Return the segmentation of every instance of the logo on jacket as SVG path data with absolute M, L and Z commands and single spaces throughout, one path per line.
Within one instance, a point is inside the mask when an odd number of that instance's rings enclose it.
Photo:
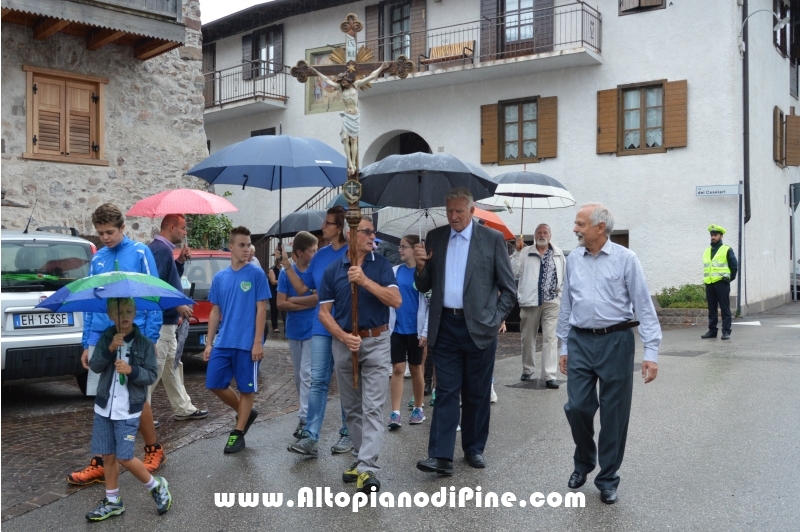
M 243 281 L 240 284 L 241 289 L 245 292 L 249 291 L 251 289 L 252 285 L 252 283 L 251 282 Z

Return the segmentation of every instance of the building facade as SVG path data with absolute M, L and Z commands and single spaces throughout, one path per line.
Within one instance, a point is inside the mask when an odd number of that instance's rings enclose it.
M 2 228 L 23 229 L 31 218 L 30 228 L 52 225 L 74 227 L 83 235 L 92 235 L 91 213 L 101 204 L 112 201 L 125 211 L 139 199 L 169 188 L 197 187 L 197 180 L 182 173 L 208 155 L 203 123 L 203 83 L 199 2 L 195 0 L 95 0 L 78 2 L 51 0 L 2 0 Z M 131 237 L 149 240 L 157 229 L 150 218 L 129 219 L 126 229 Z
M 742 313 L 776 306 L 789 298 L 790 236 L 789 185 L 800 181 L 800 125 L 797 121 L 797 60 L 792 3 L 784 0 L 750 0 L 746 2 L 670 0 L 600 0 L 594 4 L 563 0 L 430 0 L 330 2 L 327 8 L 314 10 L 308 3 L 276 0 L 204 25 L 205 127 L 212 152 L 253 135 L 280 133 L 317 138 L 339 147 L 341 103 L 336 94 L 313 80 L 303 85 L 286 73 L 299 59 L 318 65 L 345 40 L 338 26 L 350 12 L 365 23 L 358 39 L 378 61 L 405 56 L 415 64 L 408 78 L 382 77 L 360 94 L 361 128 L 359 140 L 362 167 L 393 153 L 444 152 L 481 165 L 491 175 L 526 169 L 555 177 L 569 189 L 578 202 L 601 201 L 616 215 L 615 238 L 639 254 L 653 293 L 666 287 L 702 282 L 702 252 L 708 245 L 707 225 L 714 223 L 727 227 L 725 241 L 739 251 L 740 197 L 696 195 L 697 186 L 744 184 Z M 262 233 L 277 219 L 277 193 L 229 187 L 240 211 L 233 216 Z M 571 225 L 576 208 L 526 211 L 524 233 L 530 234 L 540 221 L 551 225 L 555 243 L 569 250 L 576 247 Z M 292 188 L 283 192 L 284 213 L 302 206 L 318 191 Z M 520 226 L 520 211 L 500 214 L 515 232 Z M 749 94 L 744 94 L 744 60 L 748 62 Z M 744 11 L 751 14 L 741 35 Z M 774 32 L 779 19 L 791 22 Z M 750 138 L 746 165 L 744 137 Z

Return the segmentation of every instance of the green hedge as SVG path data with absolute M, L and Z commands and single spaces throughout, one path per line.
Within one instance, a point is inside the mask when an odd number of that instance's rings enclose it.
M 656 297 L 659 303 L 662 308 L 707 308 L 705 293 L 705 285 L 701 284 L 694 285 L 692 284 L 686 284 L 679 287 L 672 287 L 664 288 Z

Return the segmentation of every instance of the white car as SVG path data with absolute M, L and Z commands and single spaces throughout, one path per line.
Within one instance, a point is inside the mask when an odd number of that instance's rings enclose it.
M 29 382 L 77 378 L 81 391 L 85 393 L 87 371 L 81 366 L 83 314 L 79 312 L 55 312 L 35 310 L 35 306 L 66 284 L 86 276 L 92 256 L 96 249 L 92 243 L 82 238 L 40 230 L 29 232 L 3 230 L 0 236 L 2 251 L 1 295 L 2 309 L 2 385 L 12 382 Z

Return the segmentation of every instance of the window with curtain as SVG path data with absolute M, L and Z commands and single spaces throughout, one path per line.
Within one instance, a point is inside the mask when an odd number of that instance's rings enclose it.
M 503 145 L 502 161 L 518 161 L 523 162 L 529 159 L 535 159 L 537 155 L 538 127 L 538 103 L 535 99 L 525 101 L 503 104 L 501 116 L 503 120 L 501 130 L 503 134 L 502 147 Z
M 258 72 L 259 77 L 268 75 L 274 73 L 275 69 L 274 63 L 275 57 L 275 41 L 274 32 L 270 31 L 259 34 L 257 44 L 257 57 L 259 61 Z
M 391 50 L 391 57 L 394 61 L 400 56 L 410 57 L 410 43 L 411 1 L 407 2 L 397 3 L 390 6 Z
M 660 148 L 664 145 L 663 138 L 663 85 L 622 90 L 623 114 L 623 151 L 653 148 Z
M 533 39 L 533 28 L 534 16 L 533 12 L 534 6 L 534 0 L 505 0 L 505 39 L 507 43 Z

